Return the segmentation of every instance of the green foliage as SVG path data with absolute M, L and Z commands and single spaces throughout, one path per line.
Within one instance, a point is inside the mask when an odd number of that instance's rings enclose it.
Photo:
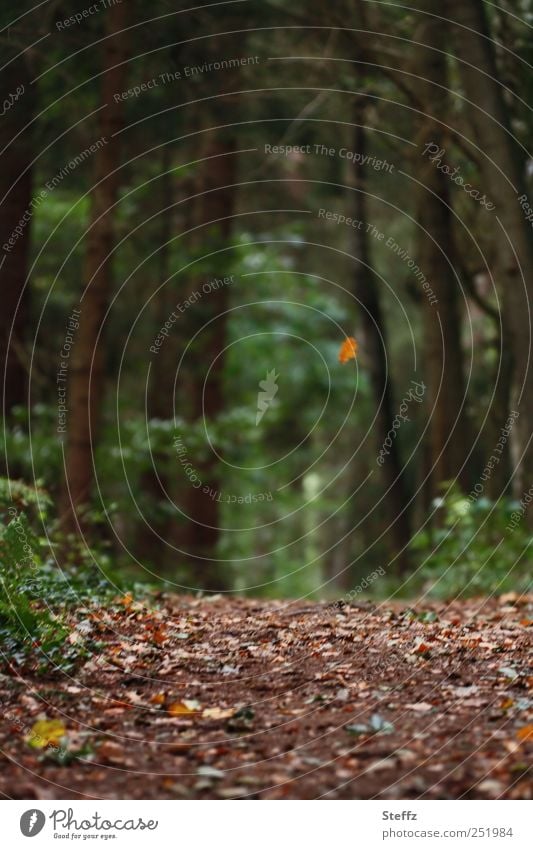
M 41 490 L 29 487 L 19 482 L 0 479 L 0 562 L 1 566 L 0 583 L 0 635 L 9 657 L 19 658 L 30 650 L 38 647 L 53 660 L 58 656 L 66 635 L 65 629 L 54 615 L 37 601 L 42 592 L 42 571 L 44 566 L 42 542 L 36 530 L 36 518 L 44 518 L 49 502 L 48 496 Z
M 41 670 L 51 665 L 67 670 L 87 651 L 80 643 L 70 644 L 67 639 L 70 631 L 66 624 L 65 613 L 78 604 L 106 603 L 116 593 L 94 565 L 92 553 L 55 533 L 55 544 L 42 534 L 46 526 L 51 501 L 45 490 L 30 487 L 21 482 L 0 478 L 0 638 L 5 659 L 19 663 L 32 662 Z M 54 557 L 54 549 L 60 545 L 70 552 L 64 557 L 68 571 L 61 570 Z
M 412 550 L 419 563 L 418 578 L 428 585 L 429 593 L 437 597 L 469 596 L 479 594 L 513 591 L 521 592 L 530 590 L 530 549 L 533 539 L 524 522 L 513 529 L 508 529 L 511 515 L 517 504 L 505 498 L 495 502 L 485 498 L 470 500 L 456 489 L 452 489 L 445 497 L 436 500 L 436 527 L 432 529 L 425 528 L 417 533 L 412 542 Z M 409 581 L 408 590 L 412 596 L 413 583 Z

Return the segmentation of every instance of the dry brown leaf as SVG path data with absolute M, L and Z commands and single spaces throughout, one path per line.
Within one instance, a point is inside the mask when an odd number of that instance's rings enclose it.
M 533 741 L 533 724 L 529 724 L 519 729 L 516 733 L 517 739 L 521 742 L 528 742 Z

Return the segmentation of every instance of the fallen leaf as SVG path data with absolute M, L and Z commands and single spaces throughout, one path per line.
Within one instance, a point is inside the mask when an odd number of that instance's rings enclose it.
M 406 704 L 406 709 L 412 710 L 420 713 L 424 713 L 430 711 L 434 707 L 430 703 L 424 702 L 421 702 L 413 704 Z
M 213 719 L 225 719 L 229 718 L 233 716 L 235 712 L 233 708 L 224 709 L 217 707 L 204 709 L 202 713 L 202 718 Z
M 158 645 L 162 645 L 169 639 L 168 635 L 164 629 L 160 628 L 155 631 L 153 635 L 153 641 Z
M 514 668 L 510 667 L 501 667 L 497 670 L 507 678 L 514 680 L 518 678 L 519 674 Z
M 110 741 L 104 741 L 98 748 L 97 754 L 99 760 L 103 763 L 126 766 L 131 765 L 133 762 L 127 759 L 124 749 L 117 743 Z
M 533 741 L 533 724 L 529 724 L 521 728 L 516 732 L 516 736 L 518 740 L 522 742 L 526 742 Z
M 168 713 L 172 716 L 185 716 L 197 713 L 202 708 L 199 702 L 195 700 L 184 700 L 182 701 L 178 701 L 171 703 L 168 707 Z
M 35 722 L 25 739 L 28 744 L 33 748 L 42 749 L 50 745 L 57 746 L 59 742 L 66 734 L 66 729 L 62 721 L 58 719 L 51 720 L 43 719 Z
M 197 773 L 199 776 L 211 778 L 216 779 L 220 779 L 224 778 L 224 772 L 210 766 L 202 766 L 198 768 Z

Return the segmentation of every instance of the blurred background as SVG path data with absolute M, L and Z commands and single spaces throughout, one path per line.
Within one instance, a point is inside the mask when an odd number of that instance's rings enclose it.
M 166 0 L 22 3 L 1 13 L 2 39 L 0 154 L 1 329 L 3 400 L 1 511 L 3 568 L 21 571 L 21 563 L 74 576 L 83 569 L 117 584 L 131 579 L 185 591 L 234 591 L 256 596 L 337 599 L 356 595 L 472 594 L 526 589 L 528 581 L 533 469 L 529 294 L 532 288 L 531 174 L 532 2 L 490 5 L 475 0 L 417 1 L 415 7 L 347 0 L 327 4 L 242 0 L 180 8 Z M 339 350 L 349 336 L 358 340 L 357 356 L 340 363 Z

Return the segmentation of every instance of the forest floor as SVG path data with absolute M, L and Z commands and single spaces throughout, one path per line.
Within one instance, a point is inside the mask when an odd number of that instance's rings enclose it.
M 507 596 L 422 606 L 362 603 L 336 610 L 326 605 L 213 597 L 159 596 L 157 610 L 126 597 L 112 607 L 73 614 L 71 640 L 95 638 L 104 644 L 69 677 L 61 672 L 38 676 L 5 665 L 0 680 L 0 796 L 19 799 L 116 799 L 259 798 L 263 799 L 366 798 L 394 799 L 533 798 L 533 672 L 529 666 L 533 620 L 533 598 Z

